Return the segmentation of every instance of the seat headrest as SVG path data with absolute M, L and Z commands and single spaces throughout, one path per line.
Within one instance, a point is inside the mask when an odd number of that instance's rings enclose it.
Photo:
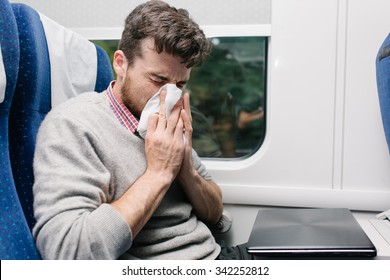
M 95 45 L 80 35 L 62 26 L 44 15 L 40 14 L 40 16 L 45 32 L 48 44 L 51 68 L 52 98 L 52 107 L 54 107 L 62 102 L 83 92 L 94 91 L 96 79 L 97 65 L 97 57 Z

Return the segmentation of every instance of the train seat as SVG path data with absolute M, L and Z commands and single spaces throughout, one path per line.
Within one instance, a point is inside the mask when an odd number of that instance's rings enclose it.
M 376 60 L 376 76 L 380 107 L 382 116 L 382 120 L 388 147 L 390 152 L 390 33 L 388 35 L 383 43 L 380 48 Z
M 72 97 L 87 91 L 96 91 L 100 92 L 106 89 L 113 76 L 111 65 L 106 52 L 83 37 L 40 14 L 26 4 L 11 3 L 19 30 L 20 50 L 20 70 L 14 98 L 11 108 L 10 123 L 10 154 L 15 183 L 24 212 L 31 230 L 34 225 L 32 185 L 34 181 L 32 168 L 37 132 L 42 121 L 51 108 Z
M 20 69 L 14 98 L 11 106 L 10 129 L 10 139 L 12 139 L 10 146 L 11 161 L 16 185 L 23 209 L 30 228 L 34 225 L 32 190 L 33 179 L 32 162 L 35 146 L 36 134 L 41 122 L 51 107 L 51 94 L 50 64 L 47 44 L 43 28 L 38 13 L 24 5 L 18 5 L 11 4 L 17 21 L 20 45 Z
M 92 91 L 100 92 L 106 89 L 109 83 L 114 79 L 110 61 L 107 54 L 103 49 L 87 40 L 83 37 L 39 13 L 26 4 L 11 3 L 19 30 L 20 50 L 20 70 L 14 97 L 11 108 L 9 136 L 12 140 L 10 144 L 10 154 L 13 174 L 16 187 L 28 226 L 32 229 L 35 223 L 33 212 L 33 197 L 32 188 L 34 180 L 32 167 L 37 133 L 40 125 L 48 112 L 54 107 L 68 99 L 83 92 Z M 222 219 L 212 228 L 214 233 L 222 233 L 228 231 L 231 225 L 231 218 L 225 211 Z
M 8 0 L 0 0 L 0 44 L 1 48 L 0 57 L 0 160 L 1 164 L 0 173 L 0 224 L 1 228 L 0 233 L 0 260 L 19 259 L 39 259 L 40 257 L 37 250 L 21 206 L 15 186 L 11 167 L 9 151 L 9 133 L 8 135 L 10 109 L 16 85 L 19 68 L 19 43 L 16 23 L 14 15 Z

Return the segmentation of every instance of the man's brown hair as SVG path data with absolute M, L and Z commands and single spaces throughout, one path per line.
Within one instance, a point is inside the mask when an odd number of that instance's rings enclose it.
M 211 43 L 205 36 L 199 25 L 191 19 L 187 10 L 183 9 L 177 9 L 162 1 L 156 0 L 152 0 L 138 6 L 128 15 L 125 21 L 125 26 L 119 46 L 119 49 L 123 51 L 130 66 L 136 57 L 141 57 L 141 41 L 147 38 L 154 39 L 155 49 L 158 53 L 165 52 L 181 58 L 184 65 L 188 68 L 202 64 L 211 49 Z

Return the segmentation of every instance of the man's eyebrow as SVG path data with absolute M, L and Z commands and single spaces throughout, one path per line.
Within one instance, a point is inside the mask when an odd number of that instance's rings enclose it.
M 158 74 L 153 73 L 150 75 L 156 78 L 162 80 L 167 81 L 170 79 L 168 77 Z
M 152 73 L 151 76 L 155 76 L 154 77 L 163 81 L 169 81 L 169 78 L 165 76 L 158 74 Z M 188 82 L 188 80 L 181 80 L 183 81 L 178 81 L 177 84 L 187 84 Z

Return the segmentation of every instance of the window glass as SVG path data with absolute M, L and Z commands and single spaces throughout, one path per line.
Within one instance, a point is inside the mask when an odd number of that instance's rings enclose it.
M 266 73 L 266 55 L 267 37 L 220 37 L 211 39 L 213 44 L 213 49 L 207 61 L 200 67 L 196 67 L 192 69 L 190 81 L 187 87 L 191 94 L 194 133 L 193 138 L 193 146 L 200 156 L 209 157 L 238 158 L 252 154 L 260 147 L 265 135 L 265 105 Z
M 185 89 L 190 92 L 191 100 L 191 108 L 193 120 L 193 147 L 201 157 L 216 158 L 238 158 L 250 155 L 257 151 L 261 145 L 265 136 L 266 58 L 267 37 L 220 37 L 212 38 L 213 48 L 211 53 L 203 65 L 192 69 L 190 81 Z M 106 50 L 111 60 L 118 45 L 118 40 L 92 41 Z

